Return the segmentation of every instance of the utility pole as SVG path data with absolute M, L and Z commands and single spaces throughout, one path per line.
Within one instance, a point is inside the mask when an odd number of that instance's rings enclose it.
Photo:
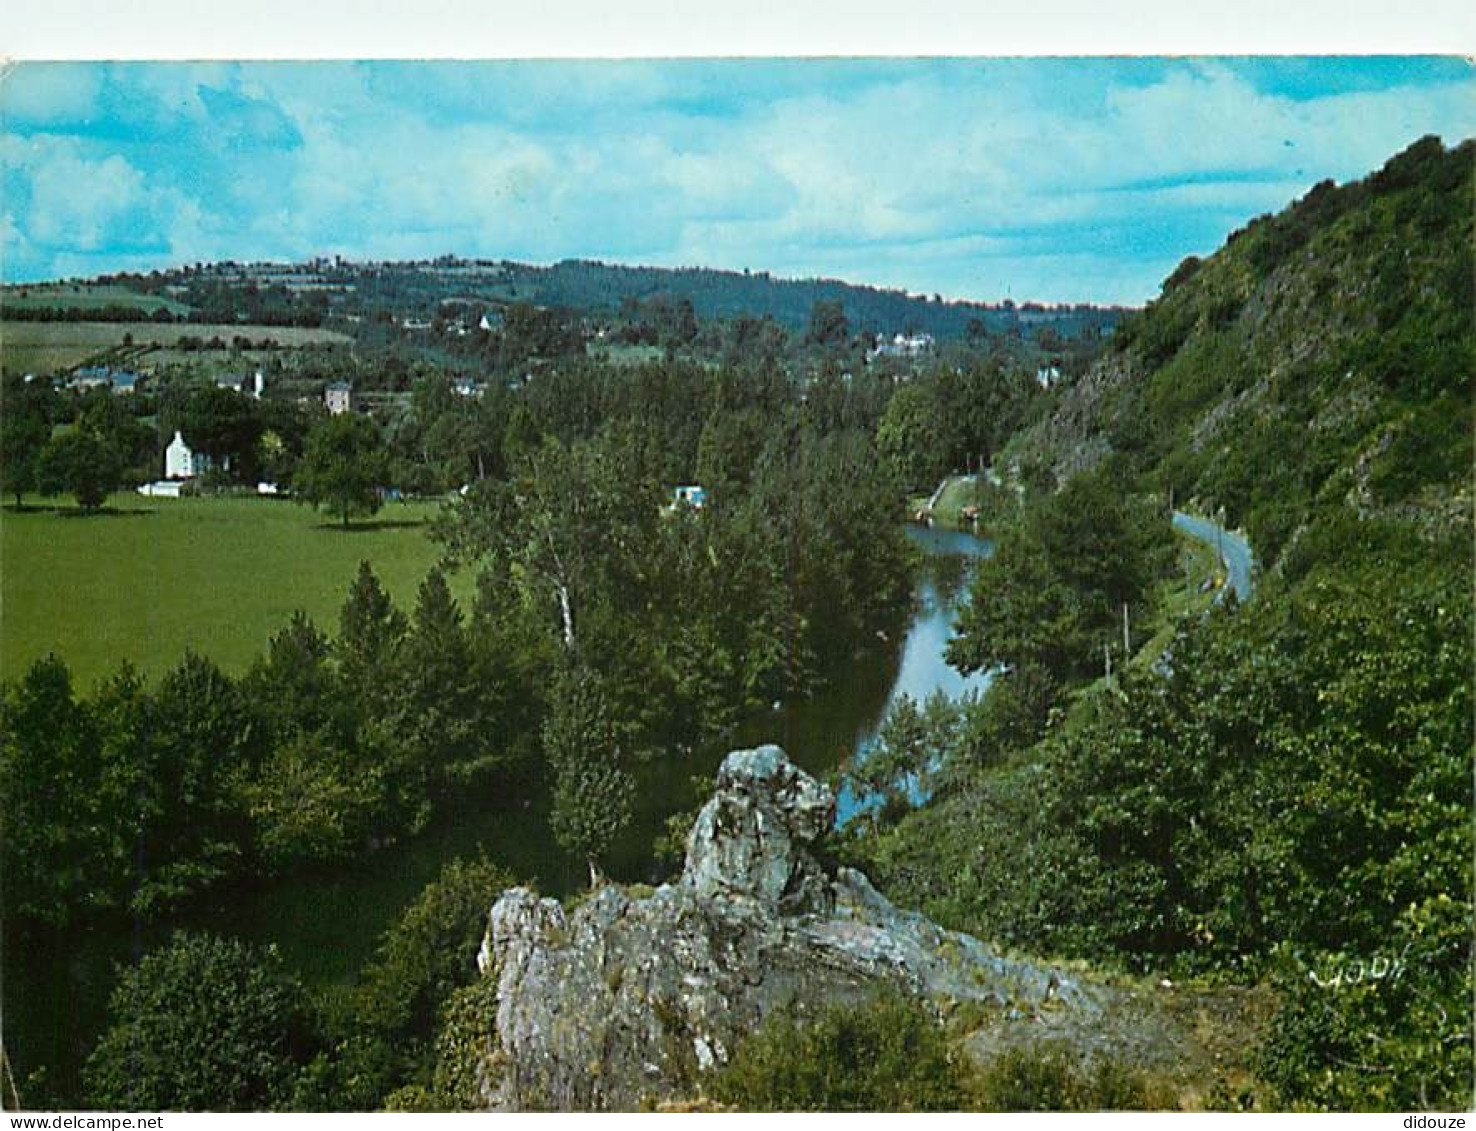
M 1129 610 L 1127 602 L 1124 602 L 1122 606 L 1123 620 L 1123 636 L 1125 663 L 1127 662 L 1127 658 L 1131 656 L 1129 621 Z

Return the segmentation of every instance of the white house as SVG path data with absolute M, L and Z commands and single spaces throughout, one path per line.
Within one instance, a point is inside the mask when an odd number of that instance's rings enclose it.
M 165 453 L 165 472 L 166 480 L 183 480 L 201 476 L 215 468 L 218 464 L 209 454 L 192 450 L 183 437 L 181 432 L 177 430 Z M 225 456 L 218 465 L 228 471 L 231 465 L 230 456 Z
M 326 387 L 324 393 L 324 400 L 328 412 L 333 415 L 339 415 L 352 411 L 352 388 L 347 382 L 333 382 Z
M 181 432 L 177 430 L 165 452 L 165 479 L 178 480 L 193 478 L 202 468 L 197 468 L 196 455 L 183 438 Z
M 883 335 L 876 335 L 875 347 L 871 352 L 872 356 L 915 357 L 930 351 L 934 345 L 934 337 L 926 332 L 911 334 L 896 333 L 889 342 Z

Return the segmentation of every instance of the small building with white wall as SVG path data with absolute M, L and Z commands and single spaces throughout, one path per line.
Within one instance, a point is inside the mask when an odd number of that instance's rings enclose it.
M 352 411 L 352 388 L 347 382 L 333 382 L 326 387 L 324 393 L 324 402 L 328 412 L 333 415 L 340 415 Z
M 192 478 L 202 469 L 197 468 L 196 455 L 183 438 L 182 433 L 177 430 L 165 452 L 165 478 L 171 480 L 180 480 Z

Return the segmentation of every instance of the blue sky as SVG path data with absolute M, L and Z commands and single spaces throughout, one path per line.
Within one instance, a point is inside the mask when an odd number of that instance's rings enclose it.
M 547 262 L 575 256 L 633 263 L 763 269 L 789 276 L 832 276 L 954 297 L 1143 302 L 1184 254 L 1206 254 L 1252 215 L 1279 208 L 1322 178 L 1358 178 L 1426 132 L 1453 142 L 1476 133 L 1476 76 L 1465 61 L 1438 58 L 1013 60 L 961 59 L 435 63 L 23 63 L 3 79 L 3 276 L 11 282 L 222 259 L 407 258 L 448 254 Z

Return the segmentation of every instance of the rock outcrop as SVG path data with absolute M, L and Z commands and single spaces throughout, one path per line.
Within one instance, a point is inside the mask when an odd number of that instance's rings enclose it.
M 787 1006 L 802 1010 L 863 999 L 882 985 L 892 985 L 945 1009 L 972 1002 L 1003 1027 L 1049 1028 L 1067 1014 L 1086 1019 L 1101 1010 L 1096 994 L 1059 971 L 1004 959 L 970 936 L 943 930 L 922 916 L 894 908 L 858 871 L 826 868 L 815 847 L 833 823 L 835 802 L 830 790 L 790 763 L 779 747 L 731 752 L 720 769 L 716 791 L 692 827 L 681 880 L 639 898 L 614 885 L 602 886 L 572 911 L 520 887 L 504 892 L 493 907 L 481 957 L 483 973 L 498 980 L 496 1084 L 488 1104 L 505 1109 L 617 1110 L 696 1091 L 703 1073 L 722 1064 L 769 1012 Z

